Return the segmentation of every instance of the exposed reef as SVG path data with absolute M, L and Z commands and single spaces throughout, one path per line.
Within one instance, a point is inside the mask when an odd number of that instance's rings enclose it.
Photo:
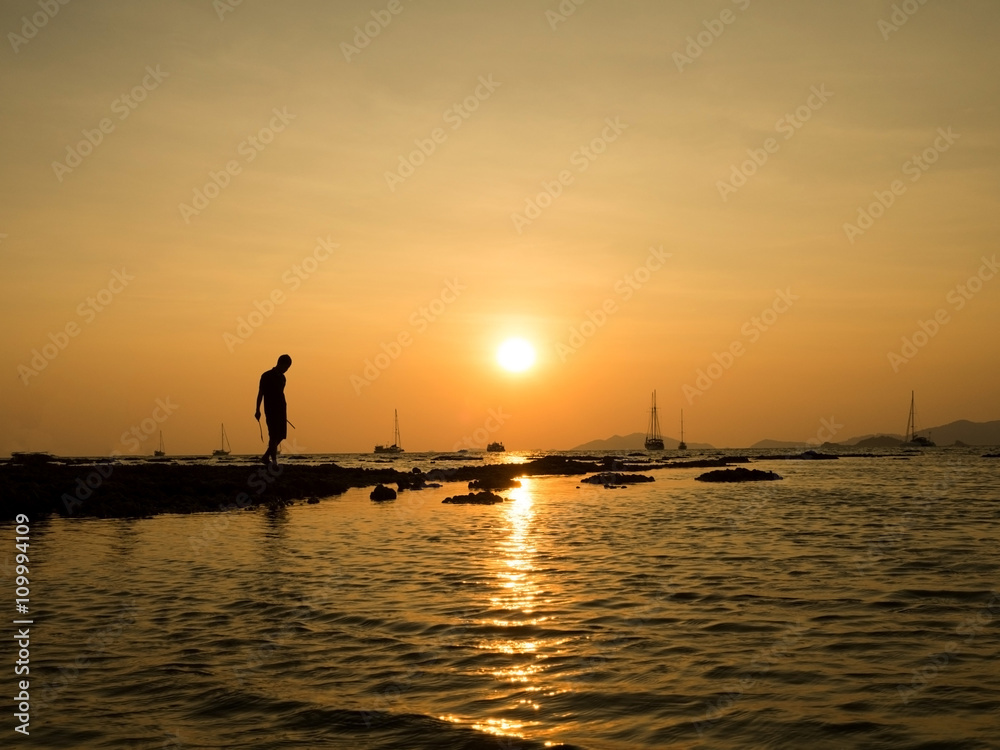
M 842 456 L 828 453 L 821 453 L 814 450 L 808 450 L 802 453 L 787 455 L 778 454 L 772 455 L 757 456 L 756 460 L 838 460 Z
M 711 471 L 696 477 L 696 481 L 711 482 L 738 482 L 771 481 L 780 480 L 784 478 L 773 472 L 739 467 L 734 469 L 721 470 Z
M 0 463 L 0 520 L 12 520 L 20 512 L 34 519 L 54 514 L 70 517 L 148 517 L 163 513 L 185 513 L 234 510 L 263 506 L 277 507 L 299 501 L 340 495 L 349 489 L 395 484 L 401 491 L 440 486 L 440 482 L 477 480 L 498 488 L 519 476 L 546 475 L 575 475 L 591 473 L 598 462 L 575 461 L 559 456 L 548 456 L 520 464 L 475 465 L 446 469 L 399 471 L 389 467 L 369 468 L 346 468 L 333 463 L 303 465 L 291 462 L 274 467 L 223 463 L 193 464 L 170 462 L 141 462 L 133 460 L 100 461 L 35 455 Z
M 520 480 L 506 477 L 486 477 L 468 482 L 469 489 L 490 490 L 515 489 L 522 486 Z
M 604 472 L 579 480 L 583 483 L 599 484 L 608 487 L 650 482 L 655 481 L 653 477 L 639 474 L 626 474 L 611 472 Z
M 445 498 L 441 503 L 448 504 L 464 504 L 491 505 L 504 502 L 505 498 L 488 491 L 455 496 Z

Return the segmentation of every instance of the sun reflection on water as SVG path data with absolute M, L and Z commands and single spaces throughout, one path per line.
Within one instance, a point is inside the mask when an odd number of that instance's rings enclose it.
M 543 588 L 536 575 L 535 560 L 537 556 L 534 501 L 537 490 L 531 477 L 520 477 L 521 487 L 503 492 L 507 500 L 502 507 L 509 534 L 499 542 L 494 560 L 497 585 L 489 593 L 489 608 L 496 616 L 483 620 L 480 624 L 511 631 L 482 641 L 476 646 L 484 651 L 509 657 L 507 663 L 484 670 L 503 686 L 497 691 L 510 696 L 506 706 L 498 715 L 482 718 L 473 724 L 475 728 L 491 734 L 523 738 L 530 729 L 540 723 L 527 717 L 540 709 L 539 701 L 558 692 L 541 683 L 546 659 L 558 652 L 565 639 L 539 637 L 538 629 L 545 627 L 550 618 L 536 614 L 539 608 L 545 609 L 546 599 L 540 599 Z

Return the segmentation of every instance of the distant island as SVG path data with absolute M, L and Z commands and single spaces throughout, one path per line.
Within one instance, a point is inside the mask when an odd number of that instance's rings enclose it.
M 920 430 L 920 434 L 928 437 L 940 447 L 959 446 L 989 446 L 1000 445 L 1000 420 L 985 422 L 974 422 L 967 420 L 960 420 L 943 425 Z M 894 448 L 904 444 L 906 438 L 901 434 L 889 433 L 853 437 L 844 441 L 825 443 L 830 446 L 867 448 Z M 751 447 L 769 447 L 758 443 Z M 765 443 L 773 441 L 761 441 Z
M 960 446 L 1000 446 L 1000 420 L 985 422 L 974 422 L 967 420 L 959 420 L 944 425 L 920 430 L 921 434 L 930 437 L 939 447 Z M 595 440 L 579 445 L 572 449 L 580 451 L 598 451 L 602 450 L 625 451 L 644 450 L 645 433 L 634 433 L 624 436 L 617 435 L 601 440 Z M 901 446 L 905 441 L 902 434 L 888 433 L 857 436 L 841 441 L 824 443 L 823 445 L 834 447 L 874 448 L 892 448 Z M 814 442 L 765 439 L 755 443 L 748 448 L 768 450 L 817 448 L 818 444 Z M 709 444 L 688 442 L 689 449 L 711 450 L 716 447 Z M 678 443 L 675 439 L 664 437 L 664 450 L 676 450 Z

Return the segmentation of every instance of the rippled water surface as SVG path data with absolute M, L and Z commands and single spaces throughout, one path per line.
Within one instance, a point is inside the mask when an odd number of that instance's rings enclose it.
M 693 481 L 699 470 L 652 470 L 656 483 L 609 490 L 565 477 L 529 478 L 500 506 L 441 505 L 460 485 L 401 495 L 394 503 L 372 504 L 367 489 L 280 511 L 157 517 L 145 520 L 55 520 L 33 524 L 32 736 L 26 745 L 56 748 L 529 748 L 562 743 L 588 748 L 1000 748 L 1000 631 L 1000 460 L 979 458 L 981 451 L 934 451 L 914 456 L 761 463 L 786 477 L 782 482 L 720 486 Z

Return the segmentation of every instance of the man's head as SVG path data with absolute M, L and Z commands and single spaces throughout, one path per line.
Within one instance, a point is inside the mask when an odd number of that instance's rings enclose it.
M 287 371 L 290 367 L 292 363 L 291 357 L 287 354 L 283 354 L 278 358 L 276 368 L 283 373 Z

